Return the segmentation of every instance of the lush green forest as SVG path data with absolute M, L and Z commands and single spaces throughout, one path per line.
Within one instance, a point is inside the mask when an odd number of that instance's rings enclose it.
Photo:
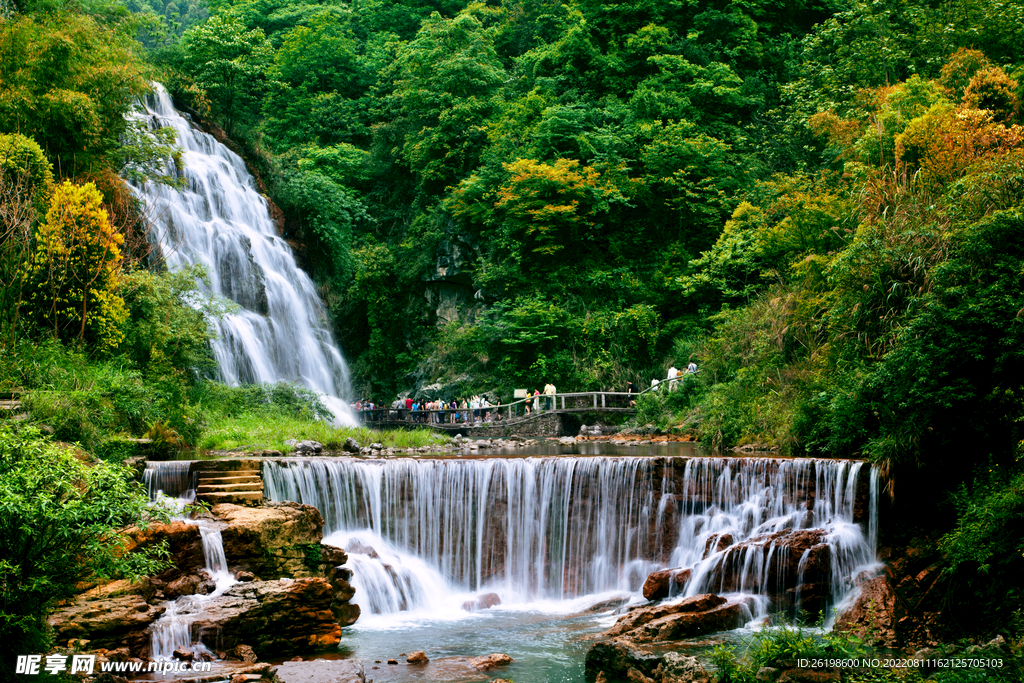
M 148 433 L 175 443 L 197 443 L 210 419 L 208 327 L 184 299 L 195 276 L 150 272 L 144 220 L 122 177 L 160 177 L 160 160 L 175 152 L 167 137 L 144 135 L 125 115 L 153 78 L 164 82 L 180 102 L 237 141 L 287 219 L 287 233 L 322 292 L 360 395 L 388 402 L 399 392 L 439 382 L 461 395 L 555 383 L 561 391 L 642 386 L 693 360 L 702 372 L 682 391 L 643 398 L 639 422 L 691 432 L 710 445 L 765 444 L 792 454 L 868 457 L 885 469 L 889 495 L 908 532 L 947 533 L 940 544 L 964 591 L 949 599 L 964 608 L 963 628 L 984 628 L 986 614 L 1005 620 L 1022 607 L 1024 478 L 1019 467 L 1024 390 L 1024 3 L 969 0 L 732 2 L 507 0 L 463 5 L 453 0 L 213 0 L 209 3 L 99 0 L 3 0 L 0 10 L 0 158 L 3 217 L 0 247 L 0 386 L 36 389 L 26 401 L 62 437 L 103 448 L 105 432 Z M 283 401 L 296 414 L 315 412 L 301 396 Z

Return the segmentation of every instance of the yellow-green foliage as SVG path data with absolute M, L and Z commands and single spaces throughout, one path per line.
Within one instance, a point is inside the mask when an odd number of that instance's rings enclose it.
M 22 135 L 15 133 L 10 135 L 0 134 L 0 172 L 3 176 L 3 196 L 5 203 L 9 201 L 8 192 L 16 193 L 31 198 L 36 210 L 44 212 L 53 187 L 53 176 L 50 164 L 39 145 L 33 140 Z
M 19 15 L 5 21 L 0 36 L 0 131 L 18 131 L 35 139 L 57 165 L 60 173 L 70 175 L 102 165 L 108 153 L 120 146 L 118 139 L 127 126 L 124 114 L 130 103 L 148 89 L 141 62 L 136 55 L 134 42 L 87 16 L 64 11 Z
M 102 205 L 102 197 L 92 182 L 81 186 L 66 182 L 55 189 L 45 220 L 38 228 L 36 234 L 36 250 L 27 268 L 28 296 L 27 306 L 40 324 L 52 330 L 56 337 L 66 340 L 88 341 L 103 350 L 115 349 L 123 338 L 122 326 L 128 315 L 124 301 L 117 293 L 121 271 L 122 257 L 120 246 L 125 239 L 114 230 Z
M 39 215 L 45 212 L 53 184 L 52 171 L 43 151 L 34 140 L 18 134 L 0 135 L 0 328 L 14 332 L 18 321 L 17 313 L 22 297 L 22 267 L 31 250 L 33 226 Z

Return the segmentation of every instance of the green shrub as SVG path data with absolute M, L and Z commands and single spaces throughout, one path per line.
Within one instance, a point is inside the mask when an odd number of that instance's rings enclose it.
M 18 654 L 45 651 L 49 646 L 46 622 L 47 613 L 57 601 L 73 596 L 80 581 L 89 578 L 139 577 L 165 568 L 166 547 L 158 547 L 144 553 L 123 553 L 122 527 L 144 523 L 153 515 L 162 513 L 149 509 L 147 496 L 127 468 L 93 460 L 89 455 L 70 447 L 61 447 L 41 437 L 39 431 L 28 426 L 17 430 L 0 425 L 0 674 L 6 673 Z

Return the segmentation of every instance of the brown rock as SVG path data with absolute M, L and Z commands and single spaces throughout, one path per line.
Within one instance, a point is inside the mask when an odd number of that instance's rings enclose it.
M 422 651 L 413 651 L 406 659 L 407 663 L 414 664 L 424 664 L 429 662 L 429 659 L 426 654 Z
M 101 592 L 90 591 L 77 597 L 73 603 L 55 611 L 48 620 L 53 628 L 57 642 L 65 642 L 70 639 L 89 638 L 91 648 L 105 648 L 112 649 L 126 644 L 132 653 L 143 654 L 149 644 L 150 639 L 146 629 L 165 612 L 165 606 L 149 604 L 138 594 L 106 595 Z
M 356 622 L 361 613 L 361 609 L 359 605 L 355 604 L 338 604 L 334 602 L 331 607 L 332 612 L 341 626 L 350 626 Z
M 895 627 L 898 620 L 904 616 L 892 587 L 887 577 L 883 576 L 859 580 L 860 593 L 849 608 L 838 615 L 834 627 L 835 632 L 848 632 L 861 637 L 870 639 L 869 644 L 893 647 L 896 643 Z
M 149 525 L 146 529 L 132 528 L 126 531 L 126 542 L 125 553 L 148 548 L 166 541 L 170 555 L 169 560 L 172 567 L 157 575 L 159 580 L 170 582 L 181 576 L 197 574 L 199 570 L 205 566 L 205 562 L 200 531 L 197 525 L 178 520 L 168 524 L 156 523 Z
M 727 533 L 721 534 L 713 534 L 709 536 L 706 542 L 703 557 L 706 558 L 713 554 L 721 551 L 732 545 L 734 541 L 733 536 Z
M 230 679 L 230 683 L 248 683 L 248 677 L 244 674 L 234 674 Z
M 392 665 L 397 665 L 398 663 L 397 659 L 389 659 L 387 662 L 387 664 Z
M 670 605 L 660 605 L 636 608 L 619 618 L 616 624 L 603 635 L 612 637 L 628 633 L 649 622 L 675 614 L 691 612 L 704 612 L 727 602 L 725 598 L 712 594 L 702 594 L 685 599 L 679 603 Z
M 237 571 L 234 576 L 235 580 L 241 582 L 249 582 L 257 580 L 256 575 L 251 572 L 247 571 Z
M 659 570 L 650 574 L 645 581 L 642 590 L 644 597 L 649 600 L 657 600 L 669 597 L 674 586 L 676 591 L 683 587 L 690 578 L 691 569 L 677 569 Z
M 711 683 L 712 679 L 709 673 L 705 670 L 696 657 L 688 656 L 675 652 L 668 652 L 663 656 L 660 669 L 661 675 L 661 683 Z
M 244 644 L 240 644 L 233 648 L 230 654 L 232 658 L 248 663 L 255 663 L 258 659 L 253 649 L 248 645 Z
M 321 568 L 310 566 L 311 553 L 303 548 L 316 546 L 322 560 L 323 556 L 319 546 L 322 539 L 323 519 L 315 507 L 293 503 L 277 503 L 254 507 L 222 503 L 211 507 L 211 513 L 228 525 L 220 531 L 225 552 L 231 566 L 269 580 L 285 577 L 300 578 L 325 575 Z
M 327 544 L 321 543 L 320 549 L 321 551 L 321 559 L 325 562 L 336 566 L 346 564 L 348 560 L 348 556 L 344 549 Z
M 172 653 L 173 658 L 183 661 L 190 662 L 195 658 L 195 654 L 193 650 L 186 648 L 181 647 L 174 650 L 173 655 Z
M 632 668 L 647 677 L 655 678 L 656 670 L 660 663 L 660 658 L 655 654 L 639 649 L 626 639 L 616 638 L 608 641 L 600 641 L 593 644 L 585 657 L 585 677 L 587 681 L 599 681 L 603 679 L 610 681 L 622 681 Z
M 190 575 L 184 575 L 170 582 L 164 587 L 163 592 L 167 599 L 174 599 L 183 595 L 192 595 L 199 592 L 199 587 L 204 581 L 199 575 L 192 574 Z
M 500 597 L 495 593 L 487 593 L 479 596 L 474 600 L 463 602 L 462 609 L 470 612 L 479 610 L 488 609 L 501 603 Z
M 320 577 L 283 581 L 261 581 L 238 584 L 208 602 L 193 627 L 218 633 L 218 646 L 228 649 L 247 643 L 258 657 L 271 657 L 289 652 L 320 649 L 337 645 L 340 640 L 341 629 L 332 612 L 333 590 L 328 582 Z
M 470 659 L 469 664 L 478 671 L 489 671 L 501 666 L 508 665 L 514 661 L 508 654 L 493 653 L 489 655 Z
M 627 672 L 626 678 L 629 683 L 657 683 L 651 678 L 646 676 L 637 669 L 631 667 Z
M 750 606 L 744 602 L 737 601 L 724 604 L 705 611 L 675 613 L 646 623 L 630 632 L 629 636 L 637 642 L 659 642 L 683 639 L 736 628 L 746 622 L 750 616 Z

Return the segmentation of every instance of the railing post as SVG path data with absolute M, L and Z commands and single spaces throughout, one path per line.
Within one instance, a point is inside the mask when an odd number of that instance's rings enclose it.
M 603 391 L 601 394 L 601 407 L 604 408 L 606 407 L 606 395 Z

